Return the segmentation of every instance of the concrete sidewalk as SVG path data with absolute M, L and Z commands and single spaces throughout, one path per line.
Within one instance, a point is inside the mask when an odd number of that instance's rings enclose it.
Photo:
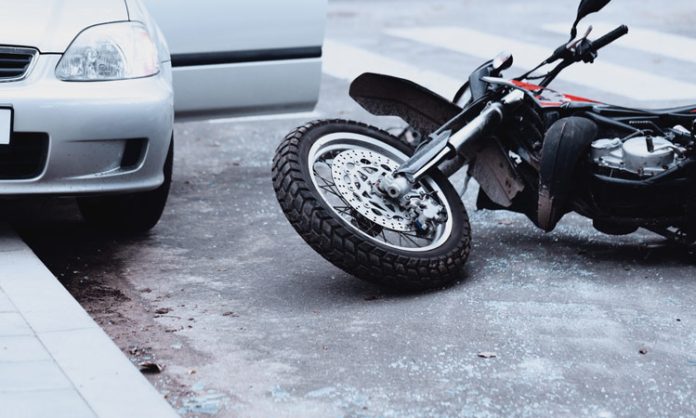
M 178 416 L 158 392 L 157 392 L 15 233 L 8 226 L 0 225 L 0 416 L 16 418 L 27 417 L 79 418 L 84 417 L 153 418 Z

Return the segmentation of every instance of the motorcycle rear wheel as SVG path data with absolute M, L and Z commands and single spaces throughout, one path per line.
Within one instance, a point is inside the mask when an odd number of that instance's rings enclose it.
M 361 193 L 367 196 L 365 205 L 371 204 L 374 216 L 349 203 L 339 187 L 347 187 L 336 180 L 336 164 L 347 164 L 345 155 L 365 158 L 364 164 L 372 162 L 372 170 L 392 170 L 406 160 L 413 152 L 408 145 L 386 132 L 361 123 L 343 120 L 326 120 L 309 123 L 290 133 L 278 147 L 273 163 L 273 185 L 282 210 L 294 228 L 313 249 L 336 266 L 361 279 L 384 286 L 396 291 L 415 291 L 442 287 L 461 278 L 462 269 L 469 255 L 471 231 L 467 213 L 461 199 L 447 178 L 438 172 L 432 174 L 418 185 L 447 215 L 428 237 L 408 229 L 399 208 L 382 200 L 372 199 L 363 188 Z

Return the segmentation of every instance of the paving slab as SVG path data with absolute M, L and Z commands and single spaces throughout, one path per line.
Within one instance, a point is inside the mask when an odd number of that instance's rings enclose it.
M 8 227 L 0 225 L 0 395 L 1 415 L 14 418 L 55 417 L 95 417 L 106 418 L 117 417 L 167 418 L 178 416 L 164 399 L 149 383 L 15 233 Z

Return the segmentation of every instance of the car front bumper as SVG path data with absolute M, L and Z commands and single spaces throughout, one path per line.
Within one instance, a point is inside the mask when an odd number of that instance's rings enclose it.
M 61 55 L 39 55 L 29 76 L 20 82 L 0 83 L 0 107 L 13 109 L 12 139 L 10 145 L 0 145 L 0 195 L 7 196 L 31 195 L 68 195 L 101 194 L 144 191 L 155 189 L 164 182 L 163 169 L 173 129 L 173 93 L 171 85 L 171 69 L 167 63 L 157 76 L 131 80 L 100 82 L 66 82 L 58 80 L 53 73 Z

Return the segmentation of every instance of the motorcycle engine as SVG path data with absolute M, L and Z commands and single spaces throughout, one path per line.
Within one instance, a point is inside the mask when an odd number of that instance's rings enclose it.
M 683 158 L 685 150 L 664 136 L 635 136 L 625 140 L 617 138 L 611 139 L 600 139 L 593 142 L 591 148 L 591 159 L 598 172 L 612 177 L 631 178 L 636 176 L 640 178 L 648 178 L 664 172 L 676 166 Z

